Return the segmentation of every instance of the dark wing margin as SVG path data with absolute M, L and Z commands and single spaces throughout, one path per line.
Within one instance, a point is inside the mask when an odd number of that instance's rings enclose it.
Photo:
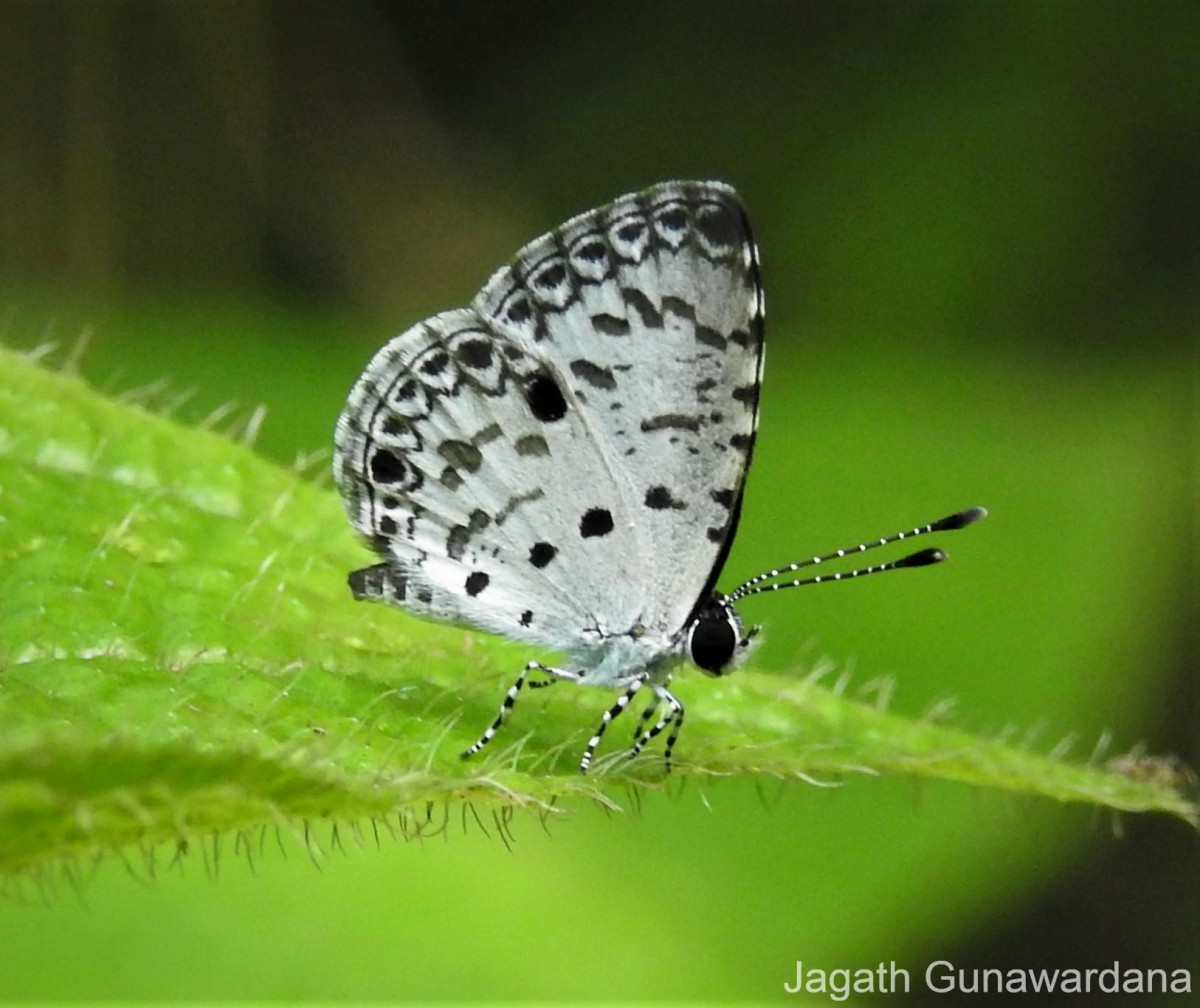
M 724 536 L 708 577 L 698 597 L 685 625 L 693 623 L 702 607 L 716 590 L 716 586 L 733 544 L 740 521 L 745 486 L 752 461 L 760 414 L 760 396 L 765 358 L 765 299 L 758 249 L 745 208 L 737 201 L 748 254 L 746 273 L 747 281 L 755 293 L 756 307 L 749 322 L 751 339 L 757 349 L 756 379 L 752 410 L 752 426 L 745 449 L 745 464 Z

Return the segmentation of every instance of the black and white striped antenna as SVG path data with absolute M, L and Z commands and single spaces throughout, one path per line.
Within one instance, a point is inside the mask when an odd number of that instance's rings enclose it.
M 913 538 L 935 532 L 961 529 L 986 517 L 988 512 L 982 507 L 973 507 L 952 514 L 934 522 L 905 531 L 795 563 L 765 572 L 750 579 L 729 593 L 727 600 L 732 603 L 751 595 L 806 585 L 855 579 L 892 570 L 936 564 L 947 559 L 947 554 L 937 548 L 927 548 L 894 561 L 832 574 L 772 583 L 764 583 L 802 569 L 841 559 L 892 543 Z

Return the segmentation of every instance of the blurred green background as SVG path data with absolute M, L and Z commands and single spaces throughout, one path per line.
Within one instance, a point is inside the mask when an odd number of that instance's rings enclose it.
M 1111 736 L 1104 759 L 1141 744 L 1200 764 L 1196 613 L 1197 238 L 1200 232 L 1200 6 L 1183 3 L 300 3 L 9 2 L 0 3 L 0 338 L 19 347 L 89 338 L 80 369 L 98 386 L 118 393 L 165 378 L 191 422 L 232 401 L 239 416 L 266 404 L 259 449 L 282 463 L 327 447 L 344 394 L 376 346 L 423 316 L 462 303 L 520 244 L 577 211 L 667 177 L 721 178 L 738 185 L 756 225 L 768 294 L 768 362 L 760 445 L 726 585 L 766 567 L 985 503 L 993 517 L 947 543 L 955 562 L 933 571 L 748 601 L 743 613 L 768 627 L 758 663 L 792 677 L 828 656 L 859 686 L 894 678 L 893 709 L 916 716 L 952 696 L 952 723 L 1047 750 L 1070 734 L 1078 759 Z M 66 882 L 16 880 L 0 905 L 0 997 L 28 999 L 340 998 L 756 1000 L 782 997 L 797 961 L 828 969 L 895 961 L 918 978 L 926 965 L 1190 968 L 1200 983 L 1200 860 L 1195 833 L 1165 818 L 1126 819 L 945 785 L 856 778 L 836 790 L 729 780 L 646 798 L 635 816 L 578 807 L 548 829 L 518 815 L 512 851 L 454 814 L 444 836 L 416 844 L 341 829 L 342 852 L 323 823 L 313 833 L 331 852 L 318 869 L 291 840 L 248 858 L 230 838 L 197 840 L 180 869 L 147 871 L 139 851 L 107 860 L 76 896 Z M 679 695 L 700 698 L 707 683 L 686 674 Z

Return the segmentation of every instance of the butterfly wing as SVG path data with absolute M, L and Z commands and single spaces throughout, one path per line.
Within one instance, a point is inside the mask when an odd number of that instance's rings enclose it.
M 635 552 L 622 555 L 627 571 L 647 583 L 645 621 L 677 632 L 713 587 L 734 534 L 756 429 L 763 360 L 763 296 L 756 251 L 744 210 L 733 188 L 720 183 L 668 182 L 579 216 L 522 249 L 512 264 L 497 272 L 473 302 L 478 313 L 515 340 L 544 354 L 569 380 L 587 413 L 588 425 L 619 485 L 627 512 L 635 517 Z M 600 592 L 629 591 L 628 584 L 600 584 Z
M 678 631 L 719 571 L 736 518 L 754 433 L 761 359 L 762 301 L 755 254 L 741 208 L 731 189 L 715 183 L 668 183 L 581 216 L 525 247 L 511 266 L 496 273 L 469 308 L 443 313 L 396 337 L 376 354 L 352 391 L 336 429 L 334 472 L 351 520 L 386 562 L 351 576 L 357 594 L 398 603 L 416 614 L 457 621 L 582 657 L 640 623 L 668 635 Z

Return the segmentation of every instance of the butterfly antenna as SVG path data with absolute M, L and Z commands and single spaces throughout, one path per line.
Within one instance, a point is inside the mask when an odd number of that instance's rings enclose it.
M 897 560 L 844 572 L 768 584 L 763 582 L 812 566 L 839 559 L 896 542 L 935 532 L 961 529 L 986 517 L 987 511 L 982 507 L 973 507 L 950 515 L 934 522 L 892 535 L 765 572 L 750 579 L 735 589 L 728 597 L 730 602 L 755 594 L 829 581 L 848 580 L 891 570 L 930 565 L 944 561 L 948 555 L 938 548 L 924 549 Z

